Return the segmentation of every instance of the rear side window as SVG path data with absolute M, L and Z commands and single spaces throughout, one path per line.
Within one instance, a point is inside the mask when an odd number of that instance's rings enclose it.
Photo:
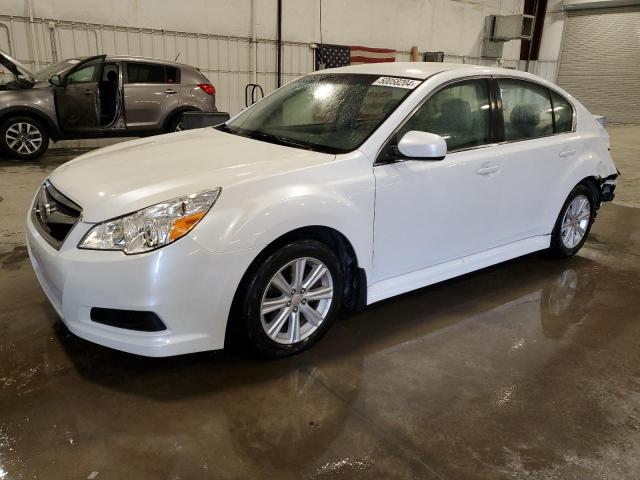
M 180 79 L 179 69 L 175 67 L 161 65 L 148 63 L 127 63 L 127 83 L 131 84 L 142 83 L 165 84 L 172 84 L 179 83 Z
M 165 66 L 166 72 L 166 83 L 173 84 L 181 83 L 180 82 L 180 71 L 178 68 L 174 67 L 167 66 L 166 68 Z
M 490 105 L 486 79 L 458 82 L 442 89 L 428 99 L 400 130 L 397 136 L 398 141 L 408 131 L 415 130 L 433 133 L 442 136 L 446 141 L 449 152 L 482 145 L 490 142 Z
M 550 135 L 554 133 L 553 122 L 553 116 L 549 90 L 542 86 L 533 83 L 508 79 L 499 79 L 498 83 L 501 97 L 504 122 L 505 140 L 509 141 L 529 139 Z
M 555 133 L 562 133 L 572 131 L 573 123 L 573 109 L 570 103 L 560 95 L 552 91 L 551 93 L 552 103 L 555 119 Z

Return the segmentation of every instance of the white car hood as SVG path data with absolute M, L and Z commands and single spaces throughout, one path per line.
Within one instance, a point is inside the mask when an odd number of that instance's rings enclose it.
M 332 161 L 336 156 L 327 154 L 272 144 L 218 131 L 211 127 L 178 133 L 158 136 L 117 144 L 88 153 L 57 168 L 50 176 L 50 180 L 57 189 L 83 208 L 83 222 L 98 222 L 129 213 L 172 198 L 217 187 L 227 187 L 232 185 Z

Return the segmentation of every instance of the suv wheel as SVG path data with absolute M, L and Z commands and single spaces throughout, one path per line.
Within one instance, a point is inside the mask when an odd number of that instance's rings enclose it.
M 25 116 L 8 117 L 0 126 L 0 146 L 4 152 L 14 158 L 21 159 L 32 159 L 40 156 L 47 150 L 49 142 L 49 136 L 47 130 L 41 122 L 31 117 Z
M 339 311 L 343 296 L 344 288 L 342 269 L 336 255 L 323 243 L 305 240 L 292 243 L 283 247 L 270 255 L 263 261 L 247 282 L 239 306 L 243 333 L 247 338 L 249 345 L 261 355 L 274 358 L 292 355 L 308 348 L 318 340 L 328 329 Z
M 183 121 L 183 116 L 181 115 L 177 115 L 176 117 L 171 120 L 167 126 L 166 133 L 178 132 L 184 130 Z

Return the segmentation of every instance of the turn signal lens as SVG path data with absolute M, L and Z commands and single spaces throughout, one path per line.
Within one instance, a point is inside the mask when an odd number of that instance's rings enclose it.
M 169 233 L 169 240 L 173 241 L 185 235 L 204 217 L 205 213 L 204 212 L 200 212 L 180 218 L 174 221 L 172 225 L 171 229 Z

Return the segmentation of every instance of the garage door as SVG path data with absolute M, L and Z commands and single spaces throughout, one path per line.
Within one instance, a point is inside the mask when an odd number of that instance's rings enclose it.
M 584 104 L 592 113 L 607 116 L 607 122 L 640 124 L 640 7 L 628 7 L 570 12 L 565 29 L 558 80 L 558 84 L 568 91 Z

